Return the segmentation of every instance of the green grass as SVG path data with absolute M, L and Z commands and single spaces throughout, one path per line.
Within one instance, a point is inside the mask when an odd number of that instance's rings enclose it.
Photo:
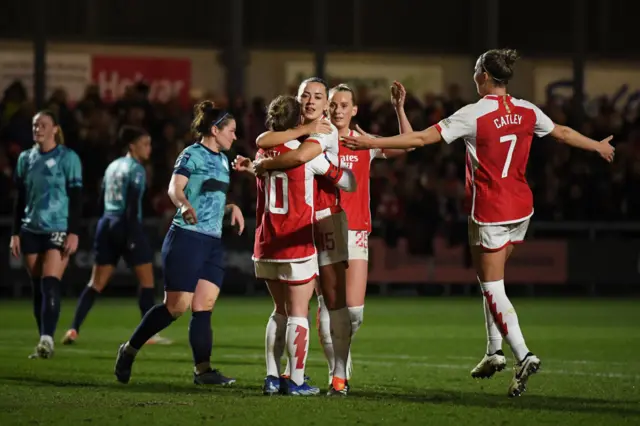
M 133 299 L 100 299 L 83 328 L 80 339 L 72 348 L 57 344 L 54 358 L 47 360 L 27 360 L 37 341 L 29 302 L 0 302 L 0 425 L 36 424 L 135 424 L 314 425 L 319 424 L 520 425 L 607 425 L 640 424 L 640 307 L 637 300 L 518 299 L 514 301 L 530 348 L 543 360 L 542 370 L 529 381 L 529 390 L 523 397 L 512 399 L 505 397 L 512 371 L 504 371 L 490 380 L 474 381 L 468 373 L 484 353 L 485 343 L 482 308 L 479 299 L 370 299 L 365 310 L 365 321 L 353 345 L 355 368 L 351 393 L 347 399 L 325 398 L 262 397 L 260 390 L 265 372 L 263 357 L 264 327 L 272 306 L 267 298 L 221 299 L 213 317 L 214 337 L 213 364 L 239 380 L 232 388 L 200 388 L 192 384 L 191 354 L 187 338 L 188 315 L 178 321 L 162 334 L 177 340 L 173 345 L 144 347 L 135 364 L 132 380 L 127 386 L 117 383 L 112 373 L 117 345 L 127 339 L 140 319 Z M 316 335 L 312 336 L 308 371 L 314 382 L 326 390 L 326 368 Z M 75 301 L 65 299 L 57 339 L 61 337 L 71 317 Z

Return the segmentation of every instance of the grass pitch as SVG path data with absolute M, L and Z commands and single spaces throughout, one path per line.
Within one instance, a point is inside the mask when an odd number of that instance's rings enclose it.
M 70 321 L 76 300 L 65 300 L 56 338 L 56 355 L 50 360 L 27 360 L 38 339 L 29 301 L 2 301 L 0 309 L 0 425 L 103 425 L 178 425 L 213 424 L 234 425 L 405 424 L 428 425 L 640 425 L 640 303 L 636 300 L 568 299 L 514 299 L 529 347 L 542 359 L 542 370 L 531 378 L 527 394 L 514 400 L 506 397 L 511 368 L 488 380 L 472 380 L 469 372 L 481 358 L 486 345 L 481 301 L 476 298 L 370 298 L 365 309 L 365 321 L 353 344 L 354 371 L 351 394 L 346 398 L 308 397 L 263 397 L 260 390 L 264 376 L 264 327 L 272 306 L 267 298 L 221 298 L 214 314 L 214 365 L 239 381 L 230 388 L 205 388 L 192 385 L 191 354 L 187 338 L 188 314 L 162 334 L 176 340 L 172 346 L 145 346 L 139 355 L 129 385 L 120 385 L 112 374 L 117 346 L 127 339 L 140 319 L 135 299 L 104 299 L 98 300 L 74 346 L 63 346 L 58 343 Z M 313 333 L 307 370 L 314 383 L 326 391 L 327 371 L 317 337 Z

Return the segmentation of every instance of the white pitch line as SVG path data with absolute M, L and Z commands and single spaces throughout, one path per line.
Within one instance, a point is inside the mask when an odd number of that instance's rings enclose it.
M 419 368 L 434 369 L 465 370 L 470 371 L 473 366 L 468 364 L 456 363 L 410 362 L 379 361 L 370 358 L 385 358 L 403 360 L 415 359 L 415 357 L 405 356 L 384 355 L 380 354 L 374 356 L 368 355 L 356 355 L 354 357 L 354 363 L 366 365 L 390 367 L 396 367 L 400 365 Z M 576 376 L 595 377 L 613 379 L 625 379 L 640 380 L 640 375 L 634 374 L 594 371 L 586 371 L 559 369 L 548 369 L 543 367 L 542 372 L 544 373 L 571 376 Z M 264 358 L 264 354 L 214 354 L 213 358 L 218 358 L 239 360 L 246 359 L 260 359 Z M 65 352 L 92 354 L 106 354 L 105 350 L 97 350 L 78 348 L 64 348 Z M 175 356 L 188 355 L 188 351 L 163 351 L 162 354 Z M 311 356 L 307 359 L 314 362 L 323 362 L 324 358 L 315 356 Z M 150 356 L 151 360 L 159 353 L 155 353 Z M 463 359 L 471 359 L 471 357 L 465 358 Z

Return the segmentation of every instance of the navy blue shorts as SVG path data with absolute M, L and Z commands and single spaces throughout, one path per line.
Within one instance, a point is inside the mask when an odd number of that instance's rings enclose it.
M 224 250 L 221 239 L 172 225 L 165 237 L 162 248 L 162 266 L 164 274 L 164 286 L 166 291 L 194 292 L 200 279 L 206 280 L 213 283 L 221 288 L 224 275 Z
M 129 267 L 133 267 L 144 264 L 151 263 L 153 259 L 153 254 L 142 226 L 138 224 L 134 229 L 128 230 L 126 221 L 124 218 L 116 216 L 104 216 L 98 221 L 94 241 L 95 265 L 116 265 L 122 256 Z
M 33 254 L 39 254 L 44 253 L 50 250 L 63 250 L 64 244 L 66 239 L 67 233 L 63 231 L 61 232 L 57 232 L 37 233 L 23 229 L 20 230 L 20 240 L 21 252 L 26 255 Z

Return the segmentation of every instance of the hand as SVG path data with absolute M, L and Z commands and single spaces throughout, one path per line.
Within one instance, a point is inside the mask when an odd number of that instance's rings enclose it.
M 237 224 L 238 228 L 238 235 L 241 235 L 244 229 L 245 225 L 244 217 L 241 210 L 238 206 L 234 204 L 230 204 L 228 207 L 230 208 L 231 220 L 231 225 L 234 226 Z
M 257 159 L 257 160 L 253 162 L 253 170 L 255 175 L 257 176 L 261 176 L 267 173 L 267 169 L 264 166 L 265 162 L 272 161 L 268 158 L 264 158 L 260 159 Z
M 403 108 L 406 98 L 406 90 L 404 86 L 398 81 L 394 81 L 391 87 L 390 86 L 391 92 L 391 103 L 395 109 L 399 109 Z
M 180 212 L 182 217 L 185 221 L 188 224 L 193 225 L 197 223 L 198 223 L 196 213 L 192 206 L 188 203 L 184 203 L 180 208 Z
M 364 131 L 358 126 L 356 126 L 356 130 L 360 133 L 360 136 L 345 136 L 341 138 L 343 146 L 353 150 L 364 150 L 368 149 L 375 148 L 375 142 L 374 138 L 368 133 Z
M 21 245 L 20 236 L 18 235 L 13 235 L 10 240 L 10 247 L 12 255 L 16 258 L 19 258 L 21 254 Z
M 74 234 L 68 234 L 66 237 L 65 242 L 63 248 L 63 256 L 70 256 L 74 254 L 77 250 L 79 241 L 78 235 Z
M 302 125 L 306 135 L 315 134 L 329 134 L 333 131 L 330 122 L 327 120 L 321 119 L 304 125 Z
M 239 155 L 238 154 L 232 164 L 232 166 L 235 171 L 244 172 L 248 172 L 253 173 L 253 164 L 252 162 L 249 158 Z
M 615 148 L 609 144 L 613 137 L 614 136 L 610 136 L 600 141 L 597 150 L 598 154 L 606 161 L 610 163 L 614 160 Z

